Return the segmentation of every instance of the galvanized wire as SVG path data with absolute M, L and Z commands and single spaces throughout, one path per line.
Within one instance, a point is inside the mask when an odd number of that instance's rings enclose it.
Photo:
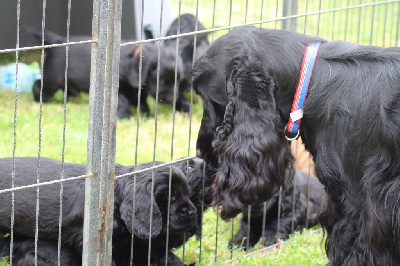
M 250 248 L 250 237 L 251 221 L 251 208 L 252 206 L 250 205 L 249 204 L 247 212 L 248 210 L 247 216 L 248 214 L 247 221 L 247 232 L 246 245 L 246 249 L 249 250 Z
M 373 26 L 374 22 L 375 10 L 375 6 L 372 6 L 372 11 L 371 24 L 370 39 L 370 45 L 372 45 L 373 35 Z M 375 3 L 375 0 L 373 0 L 373 3 Z
M 201 222 L 199 230 L 200 230 L 199 248 L 199 262 L 201 262 L 202 250 L 202 243 L 203 233 L 202 235 L 203 224 L 204 206 L 205 205 L 201 204 L 201 213 L 200 211 L 201 218 Z M 204 191 L 205 185 L 206 163 L 203 164 L 202 175 L 202 187 L 201 202 L 202 204 L 204 201 Z
M 135 149 L 135 159 L 134 164 L 137 165 L 138 163 L 138 154 L 139 134 L 140 122 L 141 92 L 142 88 L 141 83 L 142 79 L 143 57 L 143 45 L 139 45 L 139 58 L 138 81 L 138 98 L 137 107 L 136 126 Z M 133 257 L 134 237 L 134 233 L 135 229 L 134 226 L 136 215 L 134 210 L 132 213 L 131 237 L 130 260 L 130 266 L 134 265 L 133 264 Z M 140 40 L 143 40 L 144 30 L 144 0 L 140 2 L 141 4 L 141 17 L 140 21 L 141 25 Z M 136 196 L 137 174 L 133 175 L 134 179 L 133 194 L 132 209 L 135 210 L 136 208 Z M 121 46 L 122 48 L 122 43 Z
M 157 79 L 156 92 L 155 115 L 155 123 L 154 127 L 155 131 L 154 136 L 153 161 L 153 165 L 155 165 L 155 161 L 157 142 L 157 135 L 158 113 L 158 100 L 159 96 L 160 76 L 160 69 L 161 47 L 161 41 L 158 41 L 158 47 L 157 70 Z M 153 216 L 154 202 L 154 182 L 155 172 L 153 169 L 152 174 L 151 194 L 150 215 L 149 234 L 151 237 L 152 229 Z M 160 21 L 159 36 L 162 36 L 162 29 L 163 7 L 163 0 L 161 0 L 160 17 Z M 148 265 L 150 266 L 151 252 L 151 239 L 149 239 L 148 248 Z
M 387 17 L 388 8 L 386 4 L 384 7 L 384 17 L 383 21 L 384 19 L 383 24 L 384 24 L 383 31 L 382 41 L 383 40 L 382 46 L 385 47 L 385 42 L 386 34 L 385 36 L 386 31 Z
M 360 7 L 359 10 L 359 19 L 358 28 L 357 39 L 357 43 L 361 42 L 360 41 L 361 25 L 362 11 L 362 7 Z M 364 0 L 360 0 L 360 6 L 362 5 L 362 1 Z
M 335 17 L 336 11 L 333 11 L 332 22 L 331 36 L 331 40 L 334 40 L 334 33 L 335 21 Z M 336 0 L 334 0 L 333 3 L 333 9 L 337 8 L 336 7 Z
M 346 41 L 347 36 L 348 22 L 349 10 L 346 10 L 345 21 L 344 37 L 344 41 Z M 347 6 L 349 6 L 350 2 L 350 0 L 347 0 Z
M 262 0 L 261 2 L 260 17 L 261 22 L 263 19 L 263 10 L 264 0 Z M 260 23 L 260 29 L 262 27 L 262 23 Z
M 232 4 L 232 0 L 230 0 L 229 17 L 228 22 L 228 26 L 232 25 L 231 24 L 232 16 L 232 9 L 233 5 Z M 231 232 L 231 239 L 233 242 L 234 236 L 234 219 L 232 219 Z M 230 256 L 232 260 L 233 257 L 233 248 L 231 248 L 230 253 L 231 253 Z
M 279 0 L 276 1 L 276 7 L 275 5 L 276 10 L 275 13 L 275 19 L 271 20 L 274 21 L 275 21 L 275 29 L 277 29 L 278 16 L 278 12 Z
M 86 41 L 70 42 L 66 43 L 56 44 L 50 44 L 46 45 L 42 44 L 43 45 L 25 47 L 12 49 L 6 49 L 0 50 L 0 54 L 5 53 L 17 52 L 18 51 L 20 52 L 25 51 L 29 51 L 40 50 L 50 48 L 58 48 L 62 47 L 71 46 L 82 44 L 86 44 L 95 43 L 98 41 L 92 40 L 88 40 Z
M 322 6 L 322 0 L 319 0 L 319 7 L 318 11 L 319 10 L 318 15 L 317 30 L 317 34 L 315 35 L 319 36 L 320 34 L 320 23 L 322 12 L 321 14 Z
M 278 207 L 277 224 L 277 231 L 276 240 L 277 240 L 280 229 L 280 223 L 282 208 L 282 187 L 281 185 L 279 189 L 278 202 Z
M 245 18 L 244 22 L 247 23 L 248 9 L 248 0 L 246 0 L 245 11 Z
M 61 177 L 61 181 L 65 176 L 64 168 L 65 154 L 66 132 L 66 121 L 67 105 L 68 77 L 68 66 L 69 50 L 69 46 L 66 46 L 66 53 L 65 72 L 64 77 L 65 81 L 64 88 L 64 111 L 63 115 L 64 115 L 63 119 L 62 148 L 62 162 Z M 62 227 L 63 195 L 63 182 L 60 185 L 60 200 L 59 223 L 59 229 L 57 262 L 60 266 L 61 250 Z M 68 0 L 67 21 L 67 34 L 66 38 L 67 44 L 69 41 L 70 22 L 71 18 L 71 0 Z
M 178 75 L 178 69 L 179 47 L 179 36 L 176 40 L 175 51 L 176 56 L 175 57 L 175 68 L 174 79 L 173 102 L 172 126 L 171 143 L 171 152 L 170 161 L 173 162 L 174 146 L 175 122 L 176 109 L 177 91 L 179 87 L 177 73 Z M 172 174 L 172 165 L 171 163 L 170 168 L 168 189 L 167 220 L 166 243 L 166 247 L 165 254 L 166 258 L 168 257 L 169 237 L 170 214 L 171 198 Z M 178 20 L 177 35 L 181 34 L 180 33 L 180 28 L 181 0 L 179 2 L 178 15 L 177 22 Z M 185 245 L 186 235 L 184 235 L 183 252 L 183 260 L 184 262 L 185 250 Z M 186 174 L 188 179 L 188 169 Z M 167 259 L 164 264 L 167 265 Z M 188 160 L 187 163 L 188 165 Z
M 306 211 L 306 220 L 305 227 L 308 228 L 309 209 L 310 193 L 311 175 L 311 160 L 312 160 L 310 156 L 309 157 L 309 165 L 308 170 L 307 187 L 307 194 Z
M 216 221 L 216 225 L 215 250 L 214 255 L 215 253 L 214 260 L 216 262 L 218 258 L 218 234 L 219 216 L 218 211 L 217 209 Z M 212 29 L 216 28 L 215 27 L 215 23 L 216 7 L 216 0 L 214 0 L 213 8 L 212 23 Z M 214 40 L 214 32 L 213 30 L 211 37 L 211 42 L 215 41 Z M 198 16 L 198 2 L 197 0 L 196 15 L 196 19 Z M 193 89 L 192 87 L 191 90 L 191 101 L 192 103 L 193 95 L 192 97 Z M 196 32 L 197 30 L 197 21 L 196 23 Z M 188 154 L 189 156 L 190 149 L 188 150 Z M 194 64 L 194 59 L 196 58 L 193 58 L 193 62 Z M 196 43 L 195 41 L 194 43 Z M 196 38 L 196 35 L 195 36 Z
M 39 123 L 39 131 L 38 150 L 37 173 L 37 184 L 41 183 L 40 182 L 40 169 L 41 149 L 41 145 L 42 123 L 42 114 L 43 100 L 42 96 L 43 92 L 43 80 L 44 71 L 43 73 L 44 59 L 44 49 L 42 49 L 41 54 L 41 77 L 40 96 L 40 100 Z M 37 187 L 37 193 L 36 191 L 37 196 L 36 209 L 36 216 L 35 243 L 35 261 L 34 259 L 35 266 L 37 265 L 37 244 L 38 240 L 39 214 L 39 193 L 40 195 L 39 187 Z M 42 45 L 44 45 L 45 33 L 45 22 L 46 0 L 43 0 L 42 26 Z
M 193 107 L 193 87 L 191 81 L 190 84 L 190 99 L 189 114 L 189 118 L 188 139 L 188 147 L 187 154 L 188 158 L 190 156 L 190 152 L 191 146 L 190 147 L 191 139 L 192 127 Z M 192 67 L 192 69 L 196 61 L 197 43 L 197 35 L 193 35 L 193 50 Z M 195 26 L 195 30 L 193 31 L 197 32 L 198 30 L 198 16 L 199 4 L 199 0 L 196 1 L 196 6 L 195 19 L 196 17 Z M 203 175 L 203 189 L 204 187 L 204 179 L 205 177 Z M 201 251 L 201 244 L 200 246 L 200 253 Z M 204 194 L 204 189 L 203 192 Z
M 14 112 L 13 143 L 13 160 L 12 173 L 11 188 L 13 189 L 15 186 L 15 164 L 16 146 L 17 128 L 18 94 L 18 70 L 19 56 L 19 52 L 20 51 L 16 50 L 16 70 L 14 98 Z M 11 208 L 10 231 L 11 229 L 10 236 L 10 263 L 12 266 L 13 254 L 14 229 L 15 207 L 15 196 L 14 191 L 12 191 L 11 198 Z M 16 49 L 20 48 L 19 47 L 20 37 L 19 31 L 20 21 L 20 0 L 17 0 L 17 24 L 16 45 Z
M 263 211 L 262 226 L 262 230 L 261 239 L 263 242 L 265 238 L 265 234 L 266 220 L 267 204 L 267 202 L 264 202 L 263 205 Z
M 0 194 L 19 191 L 32 188 L 36 188 L 45 186 L 50 185 L 59 184 L 71 181 L 84 179 L 89 178 L 94 176 L 91 174 L 85 174 L 87 175 L 83 175 L 72 177 L 50 181 L 44 182 L 28 185 L 10 188 L 11 189 L 6 189 L 0 190 Z
M 292 218 L 291 229 L 291 233 L 295 232 L 294 231 L 294 224 L 296 200 L 296 189 L 297 183 L 296 178 L 293 178 L 293 191 L 292 198 L 293 196 L 292 209 Z M 295 152 L 296 158 L 298 155 L 298 148 L 299 140 L 296 140 L 296 147 Z M 295 167 L 297 172 L 297 159 L 295 162 Z

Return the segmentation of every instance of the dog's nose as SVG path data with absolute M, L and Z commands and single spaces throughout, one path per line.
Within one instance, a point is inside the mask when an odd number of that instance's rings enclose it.
M 192 217 L 196 215 L 196 209 L 189 209 L 188 214 L 188 216 Z
M 187 217 L 192 217 L 196 215 L 196 208 L 191 206 L 189 206 L 181 208 L 180 212 Z

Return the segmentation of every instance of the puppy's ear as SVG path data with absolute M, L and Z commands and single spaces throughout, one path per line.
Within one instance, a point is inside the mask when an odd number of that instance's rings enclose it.
M 222 206 L 221 216 L 226 220 L 235 216 L 249 205 L 255 203 L 260 203 L 271 198 L 283 183 L 287 174 L 287 170 L 293 160 L 288 142 L 283 135 L 284 126 L 276 109 L 274 97 L 274 81 L 264 70 L 261 63 L 256 60 L 249 62 L 243 62 L 243 60 L 235 60 L 231 67 L 230 75 L 226 78 L 226 91 L 229 101 L 225 109 L 224 120 L 221 126 L 217 127 L 217 137 L 213 144 L 214 150 L 218 157 L 219 167 L 216 177 L 216 185 L 214 205 Z
M 147 45 L 143 45 L 142 49 L 140 46 L 134 48 L 132 52 L 127 55 L 131 61 L 130 67 L 128 69 L 129 73 L 124 74 L 127 76 L 129 84 L 134 87 L 138 87 L 139 83 L 139 73 L 141 73 L 141 84 L 142 86 L 147 83 L 150 73 L 152 70 L 156 69 L 157 65 L 157 51 L 153 44 L 149 44 Z M 140 70 L 140 58 L 142 58 L 142 67 Z M 140 48 L 142 50 L 140 53 Z
M 138 182 L 136 189 L 135 206 L 134 229 L 134 234 L 138 237 L 142 239 L 146 239 L 153 238 L 158 235 L 161 231 L 162 227 L 162 217 L 159 209 L 154 199 L 154 194 L 151 200 L 151 182 Z M 132 234 L 131 230 L 132 226 L 133 194 L 133 186 L 131 186 L 129 190 L 124 192 L 123 197 L 124 197 L 119 209 L 121 217 L 130 233 Z M 153 202 L 152 218 L 150 216 L 151 202 Z M 151 234 L 150 233 L 150 220 L 152 219 Z

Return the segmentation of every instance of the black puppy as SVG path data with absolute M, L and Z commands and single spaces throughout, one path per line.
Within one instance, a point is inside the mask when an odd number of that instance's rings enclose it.
M 188 181 L 189 191 L 189 198 L 196 208 L 197 212 L 197 224 L 186 232 L 186 240 L 195 234 L 199 237 L 201 236 L 202 222 L 202 218 L 203 212 L 211 205 L 213 197 L 213 188 L 212 186 L 215 179 L 216 170 L 205 164 L 204 160 L 200 158 L 196 157 L 185 162 L 180 162 L 175 165 L 182 170 L 187 177 Z M 183 241 L 180 245 L 175 244 L 174 247 L 177 247 L 183 244 Z
M 147 252 L 149 239 L 155 240 L 166 232 L 167 220 L 167 201 L 170 172 L 169 166 L 155 169 L 153 208 L 153 217 L 151 235 L 149 226 L 150 216 L 152 171 L 147 171 L 137 174 L 135 211 L 133 210 L 133 196 L 134 178 L 126 177 L 116 180 L 115 187 L 113 234 L 113 254 L 118 254 L 112 258 L 116 264 L 123 255 L 119 256 L 119 251 L 130 245 L 132 230 L 132 213 L 135 212 L 134 229 L 135 242 L 134 251 L 135 264 L 147 263 Z M 62 244 L 73 247 L 75 251 L 82 253 L 82 237 L 84 206 L 84 179 L 64 183 L 62 234 Z M 181 233 L 196 225 L 196 209 L 189 199 L 189 193 L 186 179 L 181 170 L 176 167 L 172 167 L 171 173 L 171 201 L 169 226 L 171 234 Z M 59 184 L 40 187 L 39 238 L 56 240 L 58 236 L 59 192 Z M 35 219 L 36 189 L 26 189 L 15 192 L 14 229 L 14 235 L 33 238 L 35 234 Z M 15 186 L 27 185 L 36 183 L 37 163 L 37 158 L 29 157 L 16 158 Z M 61 161 L 41 157 L 40 180 L 44 182 L 58 179 L 61 175 Z M 11 188 L 12 158 L 2 158 L 0 162 L 0 189 Z M 10 231 L 10 224 L 11 204 L 6 204 L 0 211 L 0 234 L 4 235 Z M 64 163 L 65 177 L 79 176 L 85 174 L 85 165 Z M 116 165 L 115 170 L 116 176 L 150 167 L 154 163 L 147 163 L 136 166 L 128 166 Z M 152 251 L 152 258 L 165 259 L 165 248 L 156 249 L 156 245 Z M 2 193 L 0 197 L 1 202 L 11 202 L 11 193 Z M 159 262 L 151 260 L 155 265 Z M 161 163 L 156 161 L 156 165 Z
M 204 167 L 204 161 L 198 157 L 174 164 L 174 166 L 180 169 L 187 177 L 189 189 L 189 198 L 196 208 L 197 216 L 197 222 L 191 227 L 183 231 L 170 230 L 168 241 L 168 255 L 165 257 L 167 246 L 167 237 L 166 230 L 163 230 L 157 237 L 152 240 L 152 264 L 157 265 L 165 265 L 165 260 L 170 265 L 184 265 L 176 255 L 171 252 L 171 249 L 176 248 L 184 244 L 188 239 L 194 235 L 200 236 L 202 224 L 202 212 L 211 204 L 213 192 L 212 186 L 214 178 L 215 171 L 208 166 Z M 133 261 L 135 265 L 147 265 L 148 242 L 135 238 L 133 252 Z M 120 246 L 115 256 L 117 265 L 129 265 L 130 257 L 130 244 L 125 244 Z M 163 203 L 167 206 L 168 200 L 167 201 L 168 194 L 166 194 Z
M 176 109 L 179 111 L 189 112 L 190 107 L 190 103 L 185 97 L 184 92 L 188 89 L 190 80 L 193 62 L 194 44 L 194 35 L 179 37 L 179 42 L 178 51 L 183 63 L 183 69 L 180 81 L 178 80 L 179 87 L 178 88 L 176 97 Z M 188 33 L 196 31 L 205 30 L 204 25 L 197 20 L 196 17 L 190 14 L 182 14 L 172 22 L 166 34 L 168 36 L 184 33 Z M 201 34 L 197 34 L 196 41 L 196 58 L 205 52 L 209 45 L 206 32 Z M 159 90 L 159 99 L 172 104 L 174 91 L 165 86 L 165 87 Z M 165 50 L 168 50 L 174 53 L 176 52 L 176 47 L 177 39 L 168 39 L 164 41 Z M 154 98 L 156 94 L 155 89 L 154 90 L 149 91 Z M 150 88 L 154 89 L 154 85 Z
M 123 118 L 129 118 L 131 115 L 131 106 L 138 106 L 138 100 L 140 51 L 138 46 L 121 46 L 120 53 L 119 85 L 118 102 L 118 117 Z M 91 44 L 79 44 L 70 46 L 68 55 L 69 59 L 68 64 L 68 95 L 73 96 L 77 95 L 81 92 L 89 92 L 90 82 L 91 56 Z M 43 85 L 42 98 L 43 102 L 47 102 L 55 93 L 59 89 L 65 89 L 65 63 L 66 57 L 65 48 L 52 48 L 47 50 L 47 54 L 44 62 L 43 71 Z M 144 113 L 148 115 L 150 111 L 146 100 L 149 90 L 155 90 L 157 77 L 158 46 L 152 43 L 144 43 L 142 50 L 142 60 L 141 83 L 142 88 L 140 97 L 141 109 Z M 174 82 L 175 64 L 176 58 L 175 54 L 168 50 L 162 49 L 160 56 L 160 90 L 173 90 Z M 45 45 L 54 44 L 66 43 L 66 38 L 46 30 L 45 39 Z M 35 101 L 40 101 L 41 80 L 37 80 L 33 86 L 33 92 Z M 90 40 L 91 36 L 71 36 L 69 41 L 76 42 Z M 31 29 L 27 30 L 39 40 L 42 38 L 41 33 Z M 180 56 L 177 61 L 178 65 L 178 71 L 182 70 L 182 64 Z
M 320 216 L 320 222 L 327 234 L 326 245 L 327 255 L 332 265 L 398 265 L 400 261 L 400 137 L 400 47 L 386 48 L 359 45 L 340 41 L 327 41 L 319 38 L 286 31 L 264 29 L 252 27 L 240 27 L 217 39 L 195 64 L 193 71 L 193 87 L 200 95 L 204 104 L 204 112 L 197 143 L 200 156 L 208 161 L 216 159 L 219 168 L 216 176 L 215 205 L 222 206 L 221 213 L 225 219 L 232 217 L 243 210 L 245 206 L 266 201 L 274 195 L 277 188 L 285 181 L 292 157 L 284 131 L 289 119 L 299 78 L 306 47 L 316 42 L 320 44 L 303 109 L 300 128 L 300 136 L 315 162 L 315 171 L 327 194 L 327 206 Z
M 198 158 L 194 158 L 186 161 L 175 164 L 187 177 L 189 188 L 189 198 L 196 208 L 197 212 L 197 223 L 186 231 L 180 233 L 172 232 L 168 242 L 169 250 L 180 246 L 196 233 L 199 237 L 201 233 L 202 217 L 202 213 L 212 201 L 212 190 L 211 186 L 213 182 L 215 172 L 209 167 L 205 167 L 202 159 Z M 25 263 L 32 263 L 34 260 L 34 239 L 19 237 L 14 239 L 13 258 L 13 263 L 17 265 L 22 265 Z M 42 261 L 48 263 L 45 265 L 57 265 L 57 242 L 48 240 L 39 239 L 38 244 L 38 263 Z M 61 249 L 61 265 L 81 265 L 81 255 L 73 249 L 64 245 Z M 128 256 L 130 256 L 129 244 L 122 247 L 124 251 L 118 250 L 114 257 L 124 256 L 124 260 L 120 258 L 114 259 L 120 264 L 129 263 L 125 261 L 129 260 Z M 9 237 L 0 240 L 0 257 L 4 256 L 9 254 Z M 174 265 L 182 263 L 174 254 L 170 253 L 167 259 L 169 263 Z M 154 247 L 161 252 L 154 254 L 159 258 L 153 260 L 160 264 L 165 260 L 164 255 L 160 248 Z M 152 244 L 157 246 L 160 241 L 166 244 L 166 235 L 161 233 Z M 134 258 L 134 262 L 138 263 L 138 259 Z
M 318 217 L 324 202 L 323 187 L 317 178 L 313 178 L 296 170 L 293 180 L 286 182 L 285 186 L 282 190 L 281 197 L 281 204 L 279 226 L 278 231 L 278 219 L 279 193 L 277 193 L 269 200 L 263 204 L 259 204 L 251 205 L 250 220 L 250 225 L 248 224 L 249 220 L 248 211 L 244 211 L 241 219 L 240 228 L 236 235 L 234 240 L 230 242 L 230 246 L 237 245 L 243 245 L 245 249 L 251 248 L 264 236 L 261 243 L 266 246 L 276 243 L 276 239 L 287 239 L 292 232 L 292 223 L 293 225 L 293 230 L 300 230 L 304 228 L 309 228 L 318 224 Z M 263 225 L 264 215 L 265 217 L 264 232 Z M 249 237 L 249 244 L 247 247 L 247 237 Z
M 34 265 L 35 257 L 35 244 L 33 238 L 19 237 L 14 237 L 13 242 L 13 254 L 12 265 L 21 266 Z M 58 266 L 58 250 L 57 241 L 39 239 L 37 245 L 37 265 L 42 266 Z M 71 247 L 66 246 L 62 246 L 60 252 L 60 266 L 78 266 L 82 265 L 81 254 Z M 10 254 L 10 236 L 0 239 L 0 257 L 7 256 Z

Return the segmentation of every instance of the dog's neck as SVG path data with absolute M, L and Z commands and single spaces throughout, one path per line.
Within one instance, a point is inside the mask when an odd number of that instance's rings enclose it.
M 265 69 L 270 76 L 273 77 L 275 84 L 274 93 L 277 109 L 285 125 L 288 121 L 298 81 L 303 57 L 307 45 L 316 41 L 322 40 L 318 38 L 285 31 L 265 30 L 260 35 L 260 38 L 255 45 L 262 46 L 261 51 L 268 51 L 267 53 L 263 52 L 259 53 Z M 253 50 L 256 51 L 260 51 L 261 50 L 254 45 Z
M 296 54 L 296 58 L 289 58 L 281 59 L 281 54 L 279 59 L 274 61 L 277 63 L 270 71 L 272 71 L 275 83 L 274 97 L 276 102 L 277 110 L 281 117 L 284 124 L 288 123 L 296 91 L 296 88 L 299 81 L 300 72 L 302 64 L 302 58 L 303 54 Z M 291 62 L 288 64 L 284 64 L 281 62 Z M 305 50 L 305 46 L 301 45 L 303 50 Z

